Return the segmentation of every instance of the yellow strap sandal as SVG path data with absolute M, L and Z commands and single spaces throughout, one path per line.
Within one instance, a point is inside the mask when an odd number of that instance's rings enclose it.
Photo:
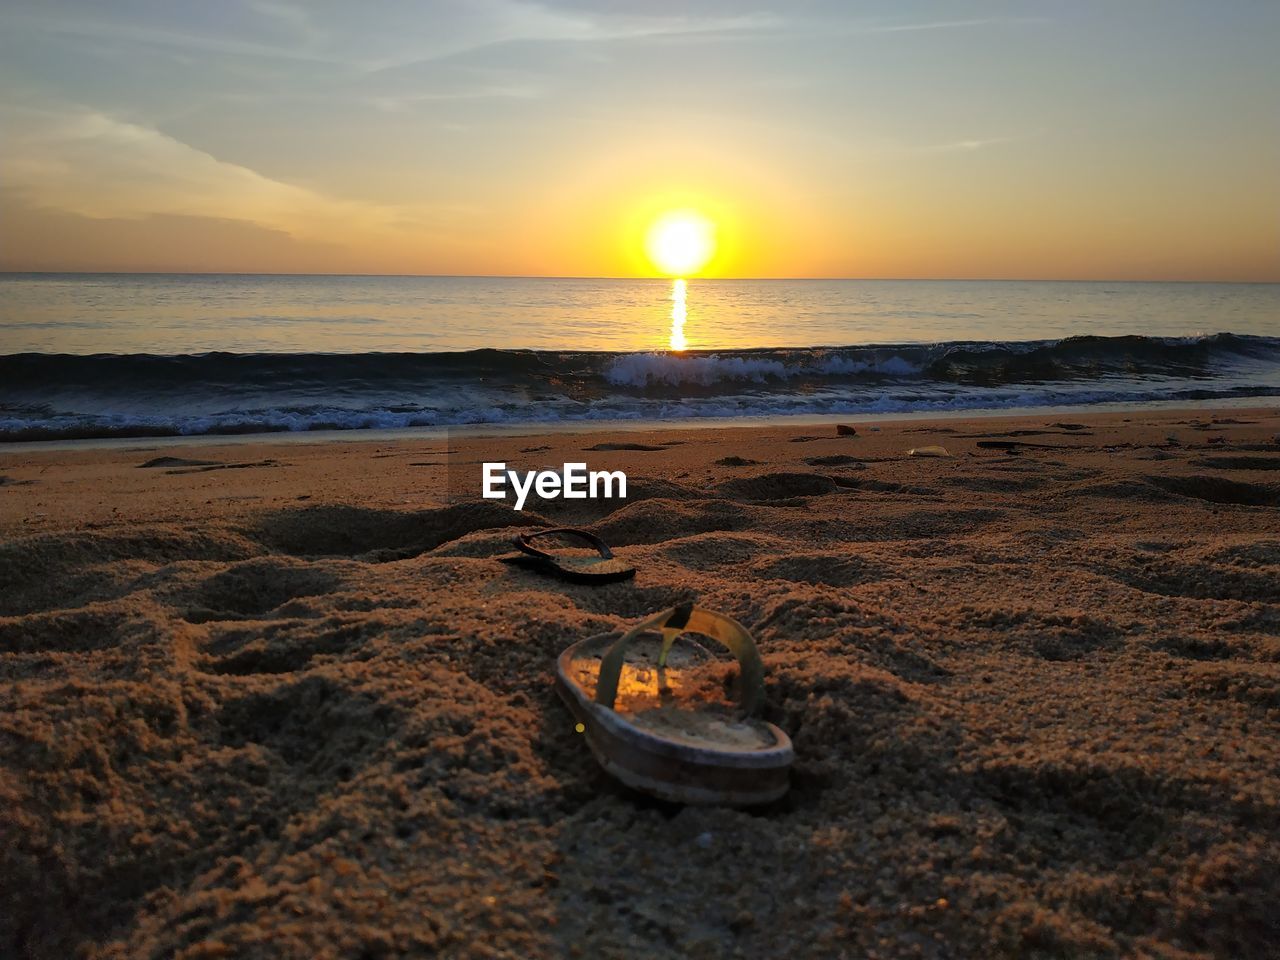
M 688 603 L 659 613 L 635 626 L 624 635 L 602 634 L 576 643 L 563 652 L 557 662 L 557 691 L 572 712 L 593 754 L 606 771 L 630 787 L 666 800 L 691 804 L 754 805 L 775 801 L 787 792 L 794 751 L 788 735 L 774 724 L 751 717 L 763 701 L 763 665 L 752 636 L 735 620 Z M 698 643 L 672 644 L 684 633 L 697 633 L 721 642 L 736 656 L 739 666 L 735 683 L 719 660 Z M 729 699 L 729 687 L 736 687 L 738 702 Z

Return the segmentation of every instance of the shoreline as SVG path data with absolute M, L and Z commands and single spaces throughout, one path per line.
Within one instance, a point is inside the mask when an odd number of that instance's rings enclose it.
M 743 429 L 847 423 L 890 424 L 933 420 L 1008 419 L 1031 417 L 1154 412 L 1172 416 L 1184 413 L 1210 414 L 1219 410 L 1270 416 L 1280 410 L 1280 396 L 1270 398 L 1255 396 L 1197 401 L 1180 400 L 906 412 L 902 413 L 806 414 L 754 417 L 715 417 L 662 420 L 582 420 L 509 424 L 473 424 L 442 427 L 297 431 L 275 431 L 259 433 L 62 439 L 0 442 L 0 458 L 6 453 L 99 449 L 157 449 L 187 446 L 226 446 L 414 441 L 480 437 L 509 437 L 589 433 Z

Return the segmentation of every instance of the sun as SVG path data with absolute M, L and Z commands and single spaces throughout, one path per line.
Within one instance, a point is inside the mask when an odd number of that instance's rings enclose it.
M 659 271 L 671 277 L 688 277 L 703 269 L 715 253 L 715 227 L 710 220 L 696 211 L 669 211 L 657 218 L 649 228 L 645 240 L 645 248 L 648 258 Z

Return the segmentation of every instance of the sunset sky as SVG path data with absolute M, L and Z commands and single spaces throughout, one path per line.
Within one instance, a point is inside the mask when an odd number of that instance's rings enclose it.
M 704 272 L 721 276 L 1280 280 L 1280 3 L 1117 0 L 1063 3 L 621 2 L 494 0 L 339 2 L 115 0 L 110 3 L 6 0 L 0 10 L 0 269 L 634 276 L 657 272 L 645 253 L 645 229 L 668 210 L 693 210 L 715 225 L 716 253 Z

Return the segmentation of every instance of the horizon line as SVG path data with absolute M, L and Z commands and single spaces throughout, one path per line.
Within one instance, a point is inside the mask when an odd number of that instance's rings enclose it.
M 974 277 L 802 276 L 709 277 L 569 275 L 531 274 L 464 274 L 226 271 L 140 270 L 34 270 L 0 269 L 0 276 L 28 275 L 33 276 L 105 276 L 274 277 L 436 279 L 525 280 L 657 281 L 665 283 L 676 280 L 718 282 L 824 282 L 839 281 L 862 282 L 931 282 L 1066 283 L 1202 283 L 1248 285 L 1279 285 L 1280 278 L 1268 280 L 1177 279 L 1155 278 Z

